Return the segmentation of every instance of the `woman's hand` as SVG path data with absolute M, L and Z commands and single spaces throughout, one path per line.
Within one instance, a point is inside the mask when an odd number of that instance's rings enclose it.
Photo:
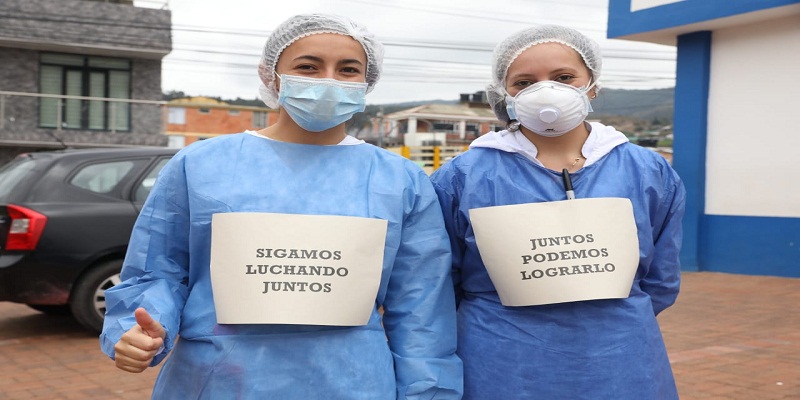
M 140 373 L 150 366 L 151 363 L 163 346 L 166 333 L 161 324 L 153 319 L 147 311 L 143 308 L 137 308 L 134 313 L 137 324 L 125 333 L 115 345 L 115 362 L 117 367 L 125 371 L 136 373 Z

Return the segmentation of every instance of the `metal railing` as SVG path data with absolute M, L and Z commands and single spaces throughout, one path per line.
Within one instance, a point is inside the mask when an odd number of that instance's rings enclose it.
M 12 115 L 8 115 L 8 106 L 7 102 L 8 98 L 15 96 L 51 99 L 56 99 L 55 116 L 54 121 L 56 122 L 54 128 L 57 132 L 63 129 L 63 118 L 64 102 L 70 100 L 92 101 L 96 102 L 109 103 L 109 105 L 124 104 L 147 104 L 156 105 L 164 109 L 165 101 L 145 100 L 83 96 L 63 95 L 22 92 L 7 91 L 0 91 L 0 130 L 4 128 L 7 118 L 16 118 Z M 114 133 L 117 129 L 117 107 L 112 106 L 108 108 L 108 116 L 107 131 Z M 25 116 L 30 117 L 30 115 Z
M 435 171 L 443 164 L 459 154 L 467 150 L 469 146 L 403 146 L 401 149 L 401 155 L 415 162 L 428 172 Z

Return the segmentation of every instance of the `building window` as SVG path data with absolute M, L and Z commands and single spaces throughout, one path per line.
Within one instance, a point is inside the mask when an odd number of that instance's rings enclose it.
M 259 128 L 263 128 L 268 126 L 268 116 L 267 112 L 261 112 L 257 111 L 253 113 L 253 126 Z
M 168 123 L 173 124 L 186 125 L 186 109 L 182 107 L 168 107 Z
M 126 59 L 49 53 L 42 53 L 40 61 L 40 93 L 46 94 L 100 98 L 130 99 L 131 85 L 131 68 L 130 61 Z M 76 98 L 50 98 L 42 97 L 40 104 L 39 126 L 46 128 L 54 128 L 104 130 L 130 131 L 130 103 L 126 101 L 91 100 Z
M 238 116 L 240 114 L 240 110 L 238 110 L 230 109 L 229 111 L 228 109 L 228 114 L 234 116 Z
M 452 132 L 456 131 L 455 126 L 456 125 L 451 122 L 434 122 L 433 125 L 433 131 L 439 131 Z
M 201 114 L 210 114 L 210 109 L 208 108 L 199 108 L 198 111 Z

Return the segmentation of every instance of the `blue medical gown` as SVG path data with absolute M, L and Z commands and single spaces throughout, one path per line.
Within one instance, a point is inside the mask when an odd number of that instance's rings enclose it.
M 632 200 L 640 247 L 639 266 L 628 298 L 574 302 L 540 306 L 506 307 L 502 305 L 479 254 L 468 213 L 469 209 L 491 206 L 566 200 L 565 191 L 560 174 L 535 164 L 519 154 L 490 148 L 472 148 L 445 164 L 431 176 L 442 205 L 453 251 L 453 272 L 458 299 L 458 353 L 464 364 L 464 399 L 611 399 L 615 400 L 674 399 L 678 396 L 656 315 L 675 302 L 679 289 L 680 273 L 678 255 L 682 238 L 681 219 L 684 211 L 685 191 L 679 177 L 662 157 L 649 150 L 627 143 L 616 147 L 598 161 L 571 175 L 576 198 L 618 197 Z
M 136 223 L 122 271 L 122 283 L 106 291 L 107 312 L 101 339 L 102 350 L 113 359 L 115 342 L 135 324 L 133 309 L 144 306 L 167 331 L 166 348 L 153 360 L 155 366 L 171 353 L 159 373 L 153 392 L 153 399 L 458 399 L 462 389 L 462 365 L 456 354 L 455 304 L 450 269 L 450 249 L 436 195 L 425 172 L 408 160 L 371 145 L 316 146 L 279 142 L 245 133 L 205 140 L 184 148 L 164 167 Z M 210 281 L 210 225 L 212 213 L 257 212 L 355 216 L 388 220 L 381 284 L 368 325 L 352 327 L 285 325 L 217 325 Z

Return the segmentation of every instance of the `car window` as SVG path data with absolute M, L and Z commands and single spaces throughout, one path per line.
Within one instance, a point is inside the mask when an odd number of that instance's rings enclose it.
M 105 194 L 111 192 L 134 166 L 134 161 L 117 161 L 113 162 L 98 163 L 85 166 L 78 171 L 69 182 L 72 185 L 98 193 Z
M 35 161 L 29 158 L 19 157 L 0 167 L 0 202 L 6 202 L 8 196 L 21 181 L 32 172 L 35 166 Z
M 133 201 L 136 203 L 144 203 L 152 188 L 155 183 L 158 174 L 164 166 L 170 159 L 161 159 L 141 182 L 137 187 L 134 193 L 134 197 Z

